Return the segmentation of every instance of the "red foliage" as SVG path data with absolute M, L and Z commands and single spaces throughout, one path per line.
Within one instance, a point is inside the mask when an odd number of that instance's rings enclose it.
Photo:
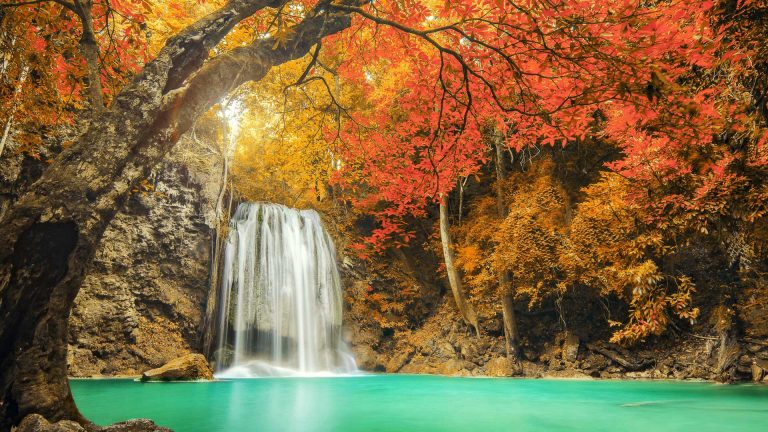
M 631 178 L 644 179 L 649 177 L 648 163 L 660 177 L 683 175 L 693 169 L 682 165 L 675 155 L 688 145 L 706 146 L 727 118 L 716 105 L 713 89 L 681 85 L 694 71 L 716 67 L 716 62 L 739 62 L 744 54 L 728 50 L 729 55 L 717 60 L 724 39 L 710 25 L 713 2 L 672 1 L 639 6 L 637 2 L 606 2 L 594 0 L 529 1 L 518 3 L 499 1 L 448 1 L 439 7 L 426 7 L 421 1 L 379 2 L 364 11 L 352 30 L 334 38 L 346 51 L 346 61 L 338 69 L 344 79 L 360 88 L 368 106 L 350 113 L 339 134 L 337 150 L 345 164 L 337 180 L 354 198 L 355 207 L 378 216 L 381 225 L 366 241 L 377 250 L 393 239 L 408 240 L 403 228 L 406 216 L 423 216 L 426 207 L 452 191 L 458 178 L 476 173 L 488 157 L 483 131 L 501 130 L 509 148 L 545 145 L 564 145 L 595 133 L 616 142 L 628 156 L 611 167 Z M 712 165 L 712 173 L 722 172 L 722 163 Z

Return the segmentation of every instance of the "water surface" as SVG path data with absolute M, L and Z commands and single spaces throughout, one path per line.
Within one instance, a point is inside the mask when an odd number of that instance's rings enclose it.
M 642 381 L 585 381 L 461 378 L 406 375 L 375 375 L 354 377 L 249 379 L 203 383 L 142 383 L 129 380 L 72 380 L 72 390 L 81 411 L 96 423 L 105 424 L 137 417 L 147 417 L 178 432 L 243 431 L 350 432 L 441 431 L 655 431 L 741 431 L 768 431 L 768 386 L 738 385 L 720 385 L 707 383 Z

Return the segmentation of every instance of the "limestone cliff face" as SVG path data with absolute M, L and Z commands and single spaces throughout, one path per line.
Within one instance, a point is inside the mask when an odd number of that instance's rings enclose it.
M 155 170 L 146 183 L 131 195 L 122 211 L 109 226 L 78 296 L 70 318 L 69 372 L 71 376 L 136 375 L 145 370 L 159 366 L 179 356 L 198 351 L 200 325 L 208 291 L 212 209 L 216 194 L 214 174 L 207 175 L 206 170 L 196 171 L 179 161 L 180 155 L 177 151 Z

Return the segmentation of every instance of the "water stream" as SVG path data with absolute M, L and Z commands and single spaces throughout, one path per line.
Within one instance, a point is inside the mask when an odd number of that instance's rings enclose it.
M 268 203 L 242 203 L 231 220 L 224 256 L 221 296 L 219 302 L 218 348 L 215 354 L 217 377 L 324 375 L 356 372 L 354 359 L 341 336 L 342 312 L 341 285 L 333 242 L 323 227 L 318 213 L 313 210 L 299 210 Z

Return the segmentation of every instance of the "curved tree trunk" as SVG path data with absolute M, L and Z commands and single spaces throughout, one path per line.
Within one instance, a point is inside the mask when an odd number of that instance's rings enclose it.
M 513 361 L 517 361 L 520 353 L 519 342 L 519 335 L 516 316 L 514 306 L 514 288 L 512 276 L 508 271 L 501 271 L 499 275 L 499 291 L 502 301 L 503 324 L 505 339 L 506 353 L 509 360 Z M 503 152 L 502 145 L 498 139 L 494 139 L 494 145 L 496 153 L 496 181 L 497 205 L 498 215 L 500 219 L 506 218 L 508 212 L 503 193 L 503 181 L 506 177 L 506 170 L 504 164 Z
M 467 324 L 474 328 L 476 335 L 479 335 L 479 329 L 478 320 L 474 308 L 467 300 L 460 275 L 454 264 L 454 255 L 447 212 L 447 207 L 444 197 L 440 204 L 439 210 L 440 214 L 440 233 L 445 265 L 450 286 L 458 309 L 462 317 Z
M 192 25 L 170 40 L 153 61 L 117 96 L 111 108 L 94 118 L 91 126 L 75 144 L 66 149 L 31 188 L 8 212 L 0 228 L 0 328 L 0 431 L 7 431 L 29 413 L 40 413 L 50 421 L 66 419 L 84 422 L 72 399 L 66 374 L 67 324 L 69 313 L 100 239 L 133 184 L 144 178 L 198 118 L 224 95 L 246 81 L 261 79 L 271 67 L 303 56 L 323 37 L 349 27 L 349 16 L 325 10 L 311 11 L 302 23 L 295 25 L 287 43 L 277 46 L 272 39 L 260 39 L 208 61 L 209 51 L 239 22 L 262 8 L 283 4 L 274 0 L 251 1 L 231 0 L 226 6 Z

